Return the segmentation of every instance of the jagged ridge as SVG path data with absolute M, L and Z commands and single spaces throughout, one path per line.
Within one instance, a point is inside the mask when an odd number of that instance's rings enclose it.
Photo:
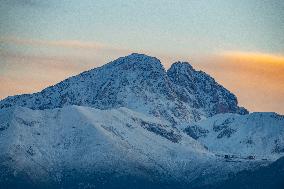
M 128 56 L 119 58 L 101 67 L 90 70 L 69 78 L 53 86 L 49 87 L 38 93 L 21 95 L 6 98 L 0 102 L 0 108 L 9 107 L 15 105 L 27 107 L 34 109 L 48 109 L 62 107 L 66 105 L 73 105 L 88 106 L 103 109 L 126 107 L 140 112 L 145 113 L 168 120 L 174 124 L 182 122 L 195 121 L 220 113 L 227 113 L 227 112 L 244 114 L 248 112 L 243 108 L 238 107 L 236 97 L 222 86 L 215 82 L 213 78 L 203 72 L 194 70 L 189 63 L 181 62 L 174 63 L 167 72 L 157 58 L 141 54 L 134 53 Z

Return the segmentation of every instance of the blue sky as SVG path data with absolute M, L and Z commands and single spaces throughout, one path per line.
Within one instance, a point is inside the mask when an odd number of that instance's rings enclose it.
M 204 0 L 150 1 L 146 0 L 142 1 L 133 1 L 127 0 L 121 1 L 115 0 L 111 1 L 81 0 L 48 0 L 44 1 L 36 0 L 3 0 L 0 10 L 1 18 L 1 27 L 0 32 L 1 36 L 16 36 L 20 38 L 52 40 L 67 40 L 74 39 L 82 41 L 93 41 L 140 51 L 157 51 L 160 53 L 172 53 L 185 55 L 209 53 L 227 50 L 248 51 L 281 54 L 284 52 L 284 16 L 283 12 L 284 8 L 284 1 L 232 0 Z
M 167 68 L 175 61 L 181 60 L 190 61 L 196 68 L 204 70 L 213 76 L 222 84 L 237 95 L 241 104 L 254 111 L 276 111 L 284 114 L 284 102 L 278 103 L 284 96 L 284 53 L 284 0 L 159 0 L 114 0 L 110 1 L 104 0 L 0 0 L 0 98 L 21 93 L 28 93 L 38 91 L 67 77 L 88 69 L 102 65 L 120 56 L 124 56 L 133 52 L 144 53 L 158 57 Z M 259 83 L 266 85 L 259 87 Z

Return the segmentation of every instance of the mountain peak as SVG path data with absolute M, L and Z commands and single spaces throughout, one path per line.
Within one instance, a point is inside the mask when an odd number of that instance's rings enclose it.
M 175 69 L 186 70 L 190 69 L 188 70 L 194 70 L 192 66 L 189 62 L 179 61 L 177 62 L 176 62 L 172 64 L 170 69 Z
M 53 86 L 47 88 L 40 92 L 34 94 L 13 96 L 0 101 L 0 108 L 10 107 L 14 105 L 28 107 L 34 109 L 48 109 L 59 108 L 68 105 L 88 106 L 100 109 L 108 109 L 121 107 L 125 107 L 140 112 L 152 115 L 169 121 L 174 124 L 179 122 L 197 120 L 220 113 L 233 112 L 231 113 L 239 112 L 236 97 L 227 90 L 221 86 L 211 77 L 203 72 L 197 71 L 187 62 L 175 62 L 168 71 L 165 70 L 159 59 L 143 54 L 133 53 L 127 56 L 119 58 L 101 67 L 93 69 L 67 79 Z
M 139 53 L 132 53 L 128 55 L 123 57 L 118 58 L 119 60 L 124 59 L 131 60 L 135 60 L 139 61 L 146 60 L 157 59 L 155 60 L 160 61 L 155 57 L 153 57 L 145 54 Z
M 147 58 L 152 58 L 154 57 L 141 53 L 131 53 L 131 54 L 124 57 L 134 57 Z
M 136 53 L 132 53 L 132 54 L 122 57 L 119 58 L 113 61 L 106 65 L 111 65 L 117 67 L 117 66 L 121 66 L 126 69 L 132 67 L 132 66 L 137 67 L 143 67 L 146 69 L 148 66 L 148 69 L 160 69 L 164 70 L 163 66 L 160 61 L 160 60 L 155 57 L 150 56 L 143 54 Z

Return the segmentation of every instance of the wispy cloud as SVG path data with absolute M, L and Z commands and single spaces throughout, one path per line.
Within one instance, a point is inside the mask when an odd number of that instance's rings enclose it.
M 233 51 L 225 51 L 220 53 L 219 54 L 219 55 L 224 57 L 241 61 L 247 61 L 260 63 L 269 64 L 275 64 L 284 65 L 284 56 L 282 55 L 278 55 L 265 53 L 255 52 L 251 52 Z
M 11 6 L 23 6 L 34 7 L 38 8 L 47 7 L 49 4 L 50 6 L 50 0 L 44 0 L 46 1 L 38 0 L 2 0 L 1 4 L 2 3 L 4 3 Z
M 13 37 L 0 37 L 0 42 L 3 43 L 11 44 L 16 45 L 23 45 L 36 46 L 51 47 L 55 47 L 71 49 L 95 50 L 98 51 L 98 50 L 103 51 L 120 52 L 128 52 L 128 50 L 120 47 L 117 47 L 105 44 L 98 42 L 87 41 L 73 40 L 48 40 L 32 39 L 28 39 Z

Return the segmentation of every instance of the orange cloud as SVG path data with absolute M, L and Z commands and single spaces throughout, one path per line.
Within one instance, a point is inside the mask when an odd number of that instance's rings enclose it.
M 232 51 L 227 51 L 220 53 L 220 55 L 226 58 L 233 59 L 239 61 L 254 62 L 260 64 L 258 63 L 265 64 L 273 64 L 284 65 L 284 56 L 279 55 L 267 54 L 255 52 L 250 52 Z

